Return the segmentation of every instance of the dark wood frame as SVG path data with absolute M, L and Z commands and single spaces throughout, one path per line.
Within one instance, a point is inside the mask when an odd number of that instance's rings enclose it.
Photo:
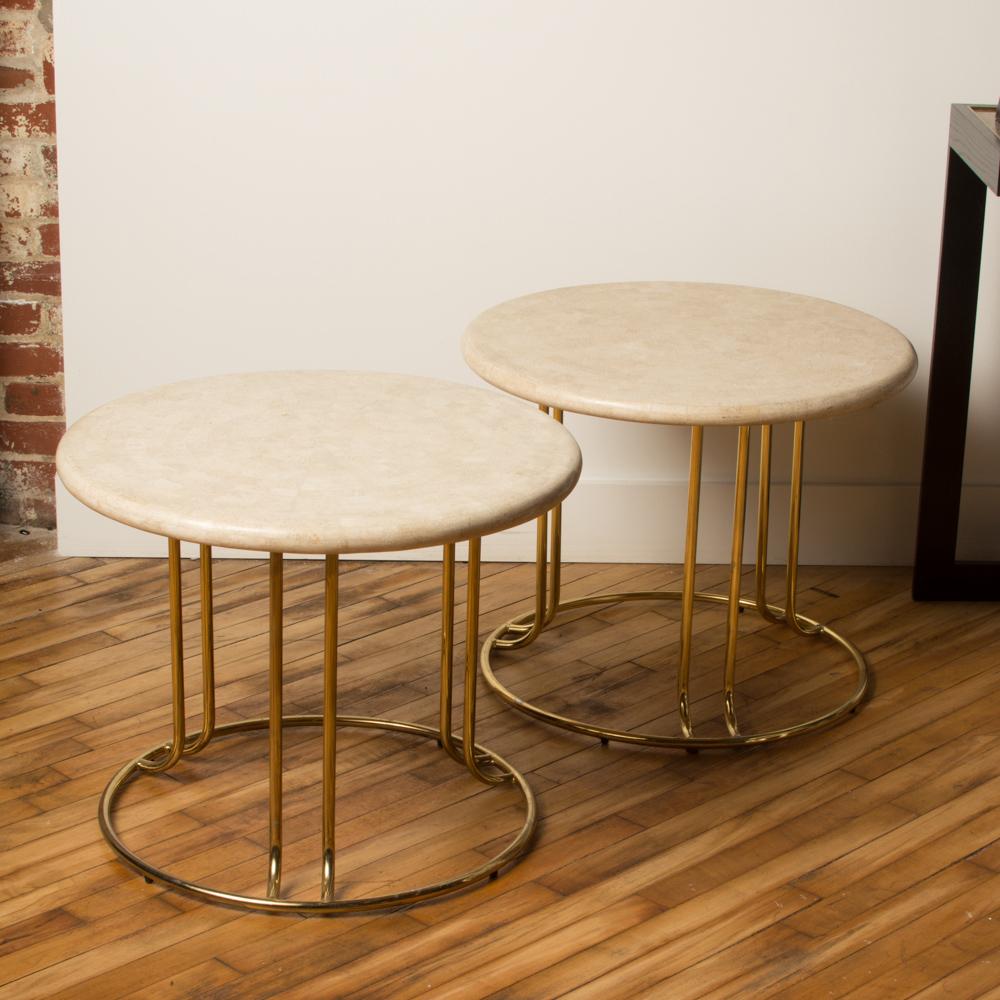
M 956 553 L 984 225 L 986 189 L 1000 194 L 1000 139 L 993 106 L 953 105 L 951 111 L 949 154 L 933 346 L 930 373 L 914 574 L 912 592 L 915 600 L 1000 600 L 1000 562 L 957 561 Z

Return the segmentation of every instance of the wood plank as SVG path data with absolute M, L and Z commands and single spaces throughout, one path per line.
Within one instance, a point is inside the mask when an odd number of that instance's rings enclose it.
M 997 991 L 1000 855 L 1000 722 L 993 707 L 1000 692 L 1000 615 L 987 604 L 912 604 L 906 570 L 803 567 L 801 607 L 841 629 L 869 653 L 875 679 L 873 697 L 858 715 L 832 730 L 756 752 L 685 754 L 614 747 L 535 723 L 481 691 L 479 737 L 524 769 L 538 796 L 541 822 L 533 851 L 494 882 L 420 907 L 332 920 L 291 919 L 215 908 L 146 883 L 117 863 L 95 824 L 96 798 L 118 764 L 169 735 L 167 612 L 163 560 L 70 560 L 46 553 L 0 570 L 0 643 L 0 846 L 0 997 L 226 997 L 317 996 L 671 997 L 972 996 Z M 492 855 L 520 821 L 520 804 L 509 791 L 481 788 L 428 742 L 344 729 L 338 762 L 338 866 L 342 894 L 439 877 Z M 266 738 L 220 741 L 167 776 L 137 780 L 123 799 L 117 821 L 130 845 L 186 877 L 260 892 L 266 853 Z M 626 727 L 677 725 L 671 704 L 678 635 L 677 602 L 620 604 L 567 614 L 529 649 L 496 660 L 515 690 L 550 705 L 603 715 Z M 343 568 L 341 695 L 349 709 L 433 722 L 438 708 L 440 564 L 357 562 Z M 739 711 L 756 725 L 811 712 L 842 697 L 851 673 L 839 649 L 790 635 L 745 613 L 740 619 Z M 215 561 L 219 718 L 229 720 L 266 713 L 267 569 L 262 561 Z M 313 560 L 287 562 L 285 708 L 313 713 L 321 707 L 322 566 Z M 313 893 L 318 874 L 320 765 L 318 731 L 290 733 L 285 758 L 286 891 Z M 698 605 L 695 617 L 694 710 L 704 732 L 717 726 L 725 623 L 721 608 Z M 677 589 L 679 567 L 578 564 L 564 567 L 565 599 L 618 589 Z M 532 607 L 530 565 L 485 565 L 482 631 Z M 198 726 L 200 710 L 198 563 L 184 562 L 183 589 L 190 726 Z M 724 587 L 727 567 L 704 567 L 698 584 Z M 456 640 L 464 617 L 464 567 L 459 567 Z

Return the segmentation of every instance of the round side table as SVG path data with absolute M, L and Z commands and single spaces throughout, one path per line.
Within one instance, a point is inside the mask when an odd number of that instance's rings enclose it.
M 859 706 L 869 685 L 866 657 L 845 637 L 796 611 L 804 433 L 806 420 L 868 407 L 902 389 L 913 378 L 917 360 L 910 342 L 894 328 L 869 315 L 828 301 L 777 291 L 720 284 L 641 282 L 567 287 L 525 296 L 488 309 L 471 323 L 462 341 L 466 361 L 482 378 L 505 391 L 534 402 L 559 423 L 567 411 L 620 420 L 690 426 L 691 440 L 683 587 L 681 591 L 606 594 L 567 602 L 560 601 L 561 505 L 549 514 L 537 518 L 535 610 L 498 627 L 484 643 L 480 661 L 487 684 L 512 706 L 546 722 L 607 741 L 697 749 L 768 743 L 831 725 Z M 647 599 L 682 602 L 676 700 L 680 733 L 627 731 L 558 714 L 518 696 L 496 677 L 493 654 L 529 646 L 560 611 Z M 817 716 L 763 731 L 748 731 L 739 724 L 735 697 L 738 614 L 752 608 L 765 620 L 840 646 L 856 667 L 857 682 L 842 704 Z M 735 425 L 739 428 L 730 576 L 728 594 L 697 592 L 695 586 L 703 433 L 705 425 Z M 727 606 L 722 698 L 725 734 L 696 735 L 690 709 L 693 606 L 698 600 Z M 785 607 L 769 604 L 766 598 L 772 426 L 784 422 L 794 423 Z M 760 474 L 754 597 L 740 594 L 751 426 L 760 425 Z
M 94 410 L 69 429 L 57 452 L 58 473 L 69 491 L 92 509 L 126 524 L 168 537 L 173 736 L 123 766 L 107 786 L 98 809 L 102 832 L 123 861 L 146 877 L 210 902 L 258 910 L 330 914 L 406 904 L 458 890 L 492 876 L 526 850 L 537 818 L 533 796 L 522 775 L 503 758 L 476 743 L 476 694 L 481 536 L 539 517 L 568 494 L 580 474 L 580 454 L 576 443 L 562 427 L 519 402 L 496 393 L 425 378 L 398 375 L 327 371 L 244 374 L 187 381 L 128 396 Z M 338 896 L 335 878 L 335 762 L 338 727 L 374 728 L 430 738 L 482 783 L 516 785 L 524 798 L 525 816 L 520 832 L 500 852 L 465 873 L 429 884 L 363 898 Z M 130 782 L 155 780 L 189 756 L 205 751 L 218 737 L 261 730 L 268 733 L 269 810 L 266 893 L 247 896 L 192 882 L 151 864 L 125 843 L 115 824 L 116 801 Z M 340 554 L 408 549 L 434 545 L 444 546 L 439 724 L 435 725 L 337 714 L 338 559 Z M 269 551 L 269 713 L 267 717 L 216 726 L 211 555 L 212 545 Z M 322 729 L 322 826 L 317 898 L 281 897 L 283 727 Z M 283 715 L 283 553 L 325 554 L 323 714 Z M 189 736 L 185 719 L 180 554 L 180 539 L 200 543 L 203 715 L 200 732 Z M 452 726 L 455 542 L 469 540 L 464 708 L 460 736 Z M 523 458 L 518 476 L 508 476 L 501 458 L 515 447 Z

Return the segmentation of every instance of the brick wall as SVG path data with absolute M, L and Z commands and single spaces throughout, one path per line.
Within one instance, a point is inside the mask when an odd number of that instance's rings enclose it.
M 58 210 L 56 188 L 55 116 L 51 0 L 0 0 L 0 294 L 0 523 L 55 527 L 53 454 L 64 427 L 62 373 Z

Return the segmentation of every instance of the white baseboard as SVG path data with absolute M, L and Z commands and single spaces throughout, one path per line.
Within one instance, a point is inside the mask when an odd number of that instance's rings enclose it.
M 566 562 L 682 562 L 687 483 L 655 481 L 581 481 L 564 508 L 563 557 Z M 908 565 L 913 557 L 918 489 L 915 485 L 853 484 L 805 485 L 800 560 L 803 564 Z M 59 548 L 62 555 L 163 556 L 165 549 L 162 539 L 112 522 L 88 510 L 59 488 Z M 993 512 L 1000 510 L 1000 486 L 970 486 L 964 491 L 964 519 L 960 554 L 965 558 L 1000 559 L 1000 535 Z M 702 493 L 698 557 L 700 562 L 727 562 L 730 556 L 732 483 L 704 483 Z M 531 561 L 534 551 L 534 524 L 527 524 L 483 540 L 483 558 L 492 561 Z M 776 562 L 783 562 L 787 521 L 788 486 L 773 486 L 769 558 Z M 756 511 L 755 486 L 750 489 L 744 562 L 754 559 Z M 441 550 L 436 548 L 349 558 L 439 559 Z M 257 557 L 261 554 L 219 548 L 218 556 Z M 185 555 L 195 555 L 198 547 L 184 545 Z M 459 558 L 465 558 L 464 546 L 458 547 Z

